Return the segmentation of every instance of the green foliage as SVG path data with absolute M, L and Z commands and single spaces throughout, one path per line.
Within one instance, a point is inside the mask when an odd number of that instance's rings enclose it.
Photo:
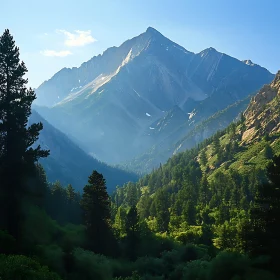
M 73 271 L 74 271 L 68 279 L 78 279 L 85 280 L 89 279 L 112 280 L 112 270 L 110 265 L 110 261 L 105 257 L 100 255 L 95 254 L 92 252 L 84 250 L 80 248 L 76 248 L 73 253 L 74 260 L 74 264 Z
M 207 155 L 205 149 L 203 149 L 200 155 L 200 162 L 204 167 L 207 163 L 208 159 L 207 160 Z
M 19 49 L 15 45 L 15 41 L 7 28 L 0 38 L 0 95 L 1 93 L 0 104 L 0 169 L 1 184 L 0 193 L 0 212 L 6 214 L 1 216 L 0 223 L 0 228 L 5 229 L 16 239 L 17 245 L 17 251 L 21 251 L 21 225 L 24 218 L 21 211 L 21 198 L 29 191 L 26 182 L 35 175 L 35 163 L 41 158 L 49 156 L 49 151 L 42 150 L 40 146 L 34 147 L 34 143 L 38 140 L 39 134 L 43 127 L 42 123 L 28 124 L 28 120 L 31 113 L 31 106 L 36 97 L 35 92 L 31 89 L 27 89 L 26 85 L 28 81 L 24 77 L 27 72 L 27 68 L 23 62 L 20 62 L 19 53 Z
M 84 192 L 82 197 L 81 204 L 82 210 L 83 208 L 84 221 L 86 228 L 88 244 L 88 248 L 92 249 L 95 253 L 103 253 L 107 254 L 110 250 L 110 246 L 107 241 L 111 235 L 110 214 L 110 202 L 108 193 L 107 193 L 105 180 L 102 175 L 97 172 L 98 171 L 94 171 L 89 178 L 88 183 L 84 188 Z
M 50 271 L 47 266 L 42 266 L 36 261 L 32 259 L 25 256 L 19 255 L 10 255 L 8 256 L 4 255 L 0 255 L 0 278 L 7 280 L 17 280 L 15 279 L 22 280 L 60 280 L 61 278 L 55 273 Z

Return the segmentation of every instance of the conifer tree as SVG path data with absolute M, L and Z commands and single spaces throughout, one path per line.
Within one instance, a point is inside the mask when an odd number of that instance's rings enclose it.
M 204 167 L 207 163 L 207 157 L 205 149 L 203 149 L 200 155 L 200 162 Z
M 278 262 L 280 246 L 280 157 L 273 157 L 273 162 L 268 165 L 267 172 L 269 182 L 259 186 L 254 205 L 251 211 L 251 220 L 253 229 L 249 238 L 248 243 L 252 245 L 249 249 L 253 255 L 260 255 L 258 254 L 268 255 L 271 257 L 270 268 L 280 275 L 280 271 Z
M 130 181 L 127 185 L 127 195 L 126 200 L 129 207 L 131 207 L 137 203 L 137 190 L 135 184 L 131 182 Z
M 125 233 L 126 231 L 126 209 L 122 206 L 120 206 L 117 211 L 115 218 L 115 226 L 118 230 L 120 234 L 121 235 Z
M 213 141 L 213 146 L 214 154 L 219 154 L 221 151 L 221 147 L 220 140 L 218 135 L 215 135 Z
M 111 238 L 110 217 L 110 201 L 109 196 L 107 192 L 105 178 L 104 180 L 103 175 L 94 170 L 89 177 L 88 184 L 84 188 L 81 202 L 81 206 L 83 210 L 84 218 L 84 223 L 85 223 L 88 241 L 88 247 L 96 253 L 104 254 L 108 254 L 109 250 L 109 244 L 107 240 Z
M 209 187 L 206 175 L 204 175 L 201 181 L 199 192 L 199 202 L 204 206 L 209 202 L 210 198 L 210 194 Z
M 1 209 L 0 211 L 6 219 L 1 221 L 1 225 L 7 229 L 19 242 L 20 235 L 20 222 L 22 222 L 21 210 L 21 201 L 26 191 L 27 181 L 37 171 L 34 164 L 39 158 L 48 156 L 49 151 L 42 150 L 40 146 L 33 147 L 43 127 L 42 123 L 33 124 L 28 127 L 28 120 L 31 113 L 31 105 L 36 97 L 35 93 L 31 88 L 27 88 L 28 79 L 23 78 L 27 71 L 24 62 L 20 62 L 19 53 L 19 48 L 15 46 L 15 42 L 9 30 L 5 30 L 3 34 L 0 38 L 0 132 L 0 157 L 1 199 L 0 204 Z
M 137 245 L 139 241 L 139 218 L 136 206 L 135 205 L 131 207 L 126 217 L 126 226 L 127 240 L 128 250 L 128 254 L 131 260 L 135 260 L 137 255 L 136 254 Z
M 272 148 L 268 142 L 265 146 L 264 150 L 264 154 L 265 158 L 270 159 L 272 159 L 274 154 Z
M 170 218 L 169 207 L 169 199 L 168 195 L 164 190 L 160 189 L 156 194 L 154 200 L 155 211 L 157 223 L 158 230 L 161 232 L 164 232 L 168 230 L 168 226 Z

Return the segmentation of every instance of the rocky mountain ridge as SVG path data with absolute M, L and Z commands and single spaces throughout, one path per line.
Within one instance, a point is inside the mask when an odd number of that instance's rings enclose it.
M 112 164 L 116 164 L 133 158 L 143 153 L 163 139 L 168 138 L 185 122 L 184 137 L 193 127 L 217 112 L 238 101 L 243 99 L 273 79 L 273 75 L 261 66 L 248 64 L 217 51 L 213 48 L 209 48 L 197 54 L 188 51 L 171 41 L 153 28 L 148 28 L 144 33 L 123 43 L 120 47 L 114 47 L 107 50 L 102 54 L 83 64 L 78 68 L 64 69 L 59 72 L 51 79 L 40 86 L 37 90 L 38 99 L 36 110 L 53 125 L 66 134 L 88 153 L 101 160 Z M 181 116 L 176 120 L 169 121 L 173 108 L 177 106 L 182 112 Z M 169 129 L 152 129 L 156 123 L 165 123 Z M 44 105 L 49 107 L 42 107 L 37 105 Z
M 262 135 L 266 133 L 271 134 L 278 132 L 280 132 L 280 98 L 280 72 L 279 70 L 274 79 L 271 83 L 266 85 L 261 89 L 257 95 L 252 98 L 250 103 L 244 114 L 246 118 L 246 130 L 243 134 L 242 138 L 245 142 L 249 142 L 259 135 Z

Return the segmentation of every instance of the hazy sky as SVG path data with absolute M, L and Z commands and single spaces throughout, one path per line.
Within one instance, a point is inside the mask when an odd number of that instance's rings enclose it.
M 9 28 L 21 52 L 21 57 L 25 62 L 29 71 L 28 75 L 30 86 L 37 87 L 45 80 L 50 78 L 63 67 L 69 67 L 78 66 L 92 57 L 101 53 L 110 46 L 118 46 L 124 41 L 145 31 L 148 26 L 154 27 L 164 35 L 190 51 L 197 52 L 211 46 L 222 52 L 242 60 L 249 59 L 267 68 L 274 73 L 280 68 L 280 33 L 280 0 L 162 0 L 81 0 L 77 1 L 69 0 L 50 0 L 46 1 L 38 0 L 2 0 L 1 4 L 0 33 Z

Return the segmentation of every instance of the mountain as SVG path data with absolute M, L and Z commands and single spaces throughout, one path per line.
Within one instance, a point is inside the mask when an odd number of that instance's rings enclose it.
M 192 53 L 165 37 L 150 26 L 144 33 L 123 43 L 122 46 L 110 48 L 103 53 L 82 64 L 79 68 L 63 69 L 57 73 L 49 80 L 43 83 L 36 91 L 38 97 L 36 110 L 53 125 L 66 134 L 88 153 L 101 160 L 113 164 L 124 162 L 142 154 L 158 143 L 162 139 L 170 136 L 184 121 L 188 123 L 182 137 L 188 133 L 193 127 L 217 112 L 236 102 L 245 98 L 273 79 L 273 75 L 264 68 L 252 63 L 243 62 L 217 51 L 213 48 L 209 48 L 197 54 Z M 179 115 L 178 121 L 172 122 L 167 121 L 175 107 Z M 159 129 L 166 122 L 166 129 Z M 159 123 L 158 127 L 154 126 Z
M 138 177 L 132 173 L 127 172 L 120 169 L 111 167 L 95 159 L 87 154 L 75 144 L 64 134 L 52 126 L 35 111 L 33 109 L 29 122 L 34 123 L 43 122 L 43 129 L 40 134 L 39 140 L 34 144 L 36 145 L 40 144 L 42 148 L 50 150 L 50 156 L 44 159 L 41 159 L 40 162 L 43 166 L 46 172 L 49 181 L 52 182 L 59 180 L 63 185 L 70 184 L 77 190 L 80 192 L 87 182 L 89 176 L 94 169 L 102 173 L 106 179 L 108 191 L 112 192 L 117 185 L 121 185 L 129 181 L 135 181 Z
M 237 121 L 230 123 L 227 127 L 201 142 L 199 146 L 179 152 L 169 158 L 167 162 L 143 177 L 135 184 L 126 184 L 114 192 L 113 198 L 122 198 L 121 205 L 127 205 L 128 201 L 124 195 L 133 187 L 138 189 L 138 208 L 140 213 L 145 213 L 148 220 L 153 220 L 155 216 L 153 207 L 146 207 L 153 204 L 154 200 L 164 197 L 168 203 L 166 207 L 171 210 L 164 213 L 170 215 L 170 222 L 172 214 L 179 215 L 186 204 L 189 215 L 199 214 L 199 207 L 204 204 L 199 200 L 208 198 L 207 207 L 207 213 L 217 213 L 217 204 L 222 203 L 227 210 L 241 206 L 247 211 L 250 207 L 250 203 L 253 199 L 258 185 L 263 181 L 267 180 L 266 167 L 272 160 L 274 155 L 280 155 L 280 128 L 279 124 L 280 96 L 280 70 L 272 82 L 262 87 L 256 95 L 243 101 L 239 102 L 216 115 L 215 122 L 219 122 L 219 118 L 228 110 L 234 112 L 234 108 L 239 106 L 246 107 L 242 118 Z M 201 226 L 201 221 L 194 218 L 191 225 Z M 172 220 L 174 228 L 182 226 L 180 222 Z M 234 219 L 225 218 L 226 222 L 234 222 Z M 190 213 L 188 202 L 191 202 L 192 211 Z M 190 216 L 184 215 L 182 223 Z M 211 214 L 208 217 L 221 218 Z M 175 202 L 180 195 L 180 201 Z
M 257 221 L 263 221 L 263 213 L 269 213 L 264 217 L 271 221 L 271 209 L 275 209 L 279 203 L 279 188 L 277 182 L 270 188 L 279 177 L 280 134 L 279 128 L 280 86 L 280 71 L 271 83 L 263 87 L 251 100 L 240 120 L 233 122 L 223 130 L 216 133 L 211 137 L 205 140 L 198 146 L 192 149 L 188 149 L 171 157 L 166 163 L 161 165 L 134 184 L 127 184 L 113 192 L 112 201 L 120 208 L 130 209 L 132 194 L 137 202 L 137 208 L 140 218 L 147 222 L 147 226 L 163 236 L 169 235 L 184 244 L 201 244 L 206 241 L 208 245 L 212 245 L 221 250 L 230 249 L 234 251 L 246 249 L 248 243 L 244 244 L 244 231 L 246 236 L 254 232 L 254 228 L 250 226 L 250 221 L 256 221 L 252 213 L 256 211 L 260 217 Z M 256 133 L 249 141 L 245 141 L 244 136 L 253 128 Z M 276 217 L 274 219 L 275 229 L 277 226 Z M 194 279 L 191 277 L 181 278 L 182 279 Z M 269 247 L 274 249 L 274 243 Z M 180 279 L 177 275 L 173 279 Z M 223 275 L 222 279 L 229 279 Z M 270 168 L 266 168 L 270 162 Z M 279 156 L 274 158 L 274 154 Z
M 214 135 L 217 131 L 225 129 L 230 123 L 239 119 L 240 113 L 246 109 L 250 101 L 250 95 L 248 97 L 229 106 L 227 108 L 216 113 L 207 119 L 195 126 L 190 130 L 188 130 L 189 122 L 185 123 L 179 127 L 171 134 L 165 138 L 162 139 L 148 151 L 130 161 L 126 162 L 121 166 L 138 173 L 148 173 L 152 171 L 152 169 L 158 167 L 161 163 L 165 163 L 171 156 L 195 147 L 206 139 Z M 191 120 L 192 115 L 188 116 Z
M 246 120 L 246 126 L 247 130 L 243 134 L 242 138 L 244 142 L 249 142 L 253 140 L 260 135 L 268 134 L 272 134 L 280 132 L 280 114 L 279 116 L 280 108 L 280 104 L 279 100 L 280 96 L 280 70 L 276 75 L 272 83 L 264 86 L 257 95 L 253 97 L 248 107 L 244 113 Z

